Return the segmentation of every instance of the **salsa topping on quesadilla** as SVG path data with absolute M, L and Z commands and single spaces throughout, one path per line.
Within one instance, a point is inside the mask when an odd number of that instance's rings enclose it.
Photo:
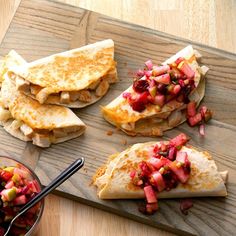
M 153 104 L 159 106 L 161 110 L 164 104 L 174 98 L 177 98 L 177 101 L 187 104 L 189 100 L 188 96 L 195 87 L 194 78 L 195 73 L 191 67 L 189 66 L 188 61 L 181 57 L 173 63 L 169 65 L 163 65 L 159 66 L 153 65 L 152 61 L 148 60 L 145 64 L 144 70 L 139 70 L 133 83 L 133 89 L 134 93 L 123 93 L 123 97 L 127 99 L 129 104 L 134 111 L 141 112 L 145 109 L 148 104 Z
M 137 169 L 130 172 L 130 177 L 133 184 L 142 188 L 143 188 L 145 196 L 147 202 L 145 212 L 142 208 L 143 213 L 152 214 L 158 209 L 158 203 L 157 196 L 155 192 L 160 192 L 164 190 L 169 191 L 173 188 L 176 188 L 179 183 L 186 184 L 190 176 L 191 168 L 191 164 L 188 158 L 188 154 L 181 150 L 182 146 L 187 143 L 188 137 L 182 133 L 168 142 L 162 142 L 157 144 L 152 147 L 150 151 L 150 155 L 148 159 L 139 163 Z

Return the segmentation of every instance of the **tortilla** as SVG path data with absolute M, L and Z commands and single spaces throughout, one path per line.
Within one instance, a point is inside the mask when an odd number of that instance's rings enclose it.
M 144 192 L 142 188 L 132 183 L 130 173 L 133 170 L 137 170 L 138 163 L 145 161 L 150 157 L 150 148 L 161 142 L 148 142 L 146 143 L 142 143 L 136 144 L 121 153 L 115 154 L 110 157 L 107 164 L 99 169 L 94 177 L 94 184 L 97 188 L 99 198 L 104 199 L 140 199 L 145 198 Z M 226 196 L 227 194 L 226 188 L 220 172 L 218 170 L 214 161 L 208 152 L 201 152 L 190 146 L 183 146 L 181 151 L 187 152 L 189 161 L 191 162 L 191 170 L 189 179 L 185 184 L 179 183 L 177 187 L 173 188 L 169 191 L 164 190 L 164 191 L 158 193 L 158 198 L 173 198 L 194 197 L 217 196 Z
M 11 135 L 24 141 L 33 141 L 33 144 L 42 147 L 47 147 L 54 143 L 58 143 L 75 138 L 84 133 L 86 126 L 70 109 L 65 107 L 54 105 L 41 104 L 37 101 L 17 91 L 14 82 L 8 77 L 7 72 L 0 71 L 0 77 L 3 78 L 1 93 L 0 119 L 0 123 L 7 132 L 11 134 Z M 9 64 L 13 65 L 16 58 L 8 55 Z M 21 57 L 21 62 L 25 61 Z M 18 61 L 19 64 L 22 63 Z M 12 62 L 10 62 L 12 58 Z
M 116 126 L 129 135 L 133 136 L 137 135 L 148 136 L 162 136 L 164 131 L 171 129 L 177 126 L 182 123 L 186 120 L 186 104 L 175 99 L 168 101 L 160 110 L 159 106 L 152 104 L 148 104 L 145 110 L 141 112 L 138 112 L 132 109 L 127 100 L 123 97 L 123 93 L 114 100 L 104 107 L 102 107 L 102 112 L 105 119 L 110 123 Z M 169 59 L 162 64 L 164 65 L 175 62 L 176 58 L 182 57 L 185 58 L 188 62 L 190 66 L 195 72 L 194 81 L 196 87 L 188 96 L 191 101 L 195 101 L 198 106 L 203 98 L 205 93 L 205 80 L 204 76 L 208 68 L 199 66 L 196 60 L 197 53 L 193 50 L 192 45 L 190 45 L 185 48 Z M 133 86 L 131 86 L 124 92 L 134 94 Z
M 16 86 L 19 91 L 37 100 L 42 104 L 56 104 L 74 108 L 81 108 L 94 103 L 103 97 L 107 92 L 111 84 L 116 82 L 117 80 L 116 62 L 114 60 L 114 42 L 110 39 L 102 41 L 79 48 L 53 55 L 17 67 L 11 67 L 9 74 L 9 77 L 16 81 Z

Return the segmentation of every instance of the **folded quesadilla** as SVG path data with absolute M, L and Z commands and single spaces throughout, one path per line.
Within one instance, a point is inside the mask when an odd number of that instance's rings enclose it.
M 35 99 L 40 103 L 64 105 L 73 108 L 81 108 L 96 102 L 107 93 L 109 86 L 117 81 L 116 63 L 114 60 L 114 42 L 110 39 L 109 39 L 79 48 L 57 54 L 37 60 L 19 67 L 12 67 L 9 77 L 16 81 L 16 86 L 19 91 Z
M 185 134 L 181 134 L 169 141 L 159 142 L 151 142 L 135 144 L 123 152 L 112 155 L 105 166 L 101 167 L 94 176 L 93 180 L 94 185 L 97 186 L 99 199 L 133 199 L 146 198 L 148 204 L 157 203 L 157 198 L 177 198 L 194 197 L 217 196 L 227 196 L 225 184 L 227 177 L 227 172 L 219 172 L 214 161 L 209 153 L 205 152 L 201 152 L 190 146 L 185 145 L 188 139 Z M 150 199 L 152 193 L 152 199 Z
M 0 61 L 0 69 L 1 75 L 5 74 L 5 72 L 7 72 L 9 67 L 12 65 L 20 66 L 21 65 L 25 63 L 26 63 L 24 59 L 20 56 L 13 50 L 12 50 L 1 60 Z M 0 76 L 0 87 L 3 81 L 3 76 Z
M 119 128 L 129 135 L 158 136 L 162 136 L 163 132 L 177 126 L 186 120 L 186 107 L 189 101 L 195 101 L 197 107 L 204 96 L 205 90 L 205 83 L 204 76 L 208 68 L 204 66 L 200 67 L 197 62 L 197 58 L 201 55 L 193 50 L 192 46 L 187 46 L 162 64 L 161 66 L 154 66 L 150 60 L 146 62 L 144 70 L 138 70 L 137 77 L 128 89 L 106 106 L 101 109 L 106 120 Z
M 17 91 L 15 84 L 8 76 L 7 71 L 0 71 L 0 77 L 4 78 L 2 83 L 0 109 L 0 123 L 6 131 L 15 137 L 25 141 L 32 141 L 36 145 L 42 147 L 47 147 L 54 143 L 59 143 L 79 136 L 84 133 L 86 126 L 70 109 L 65 107 L 54 105 L 41 104 L 37 101 Z M 6 64 L 11 65 L 27 63 L 21 57 L 14 52 L 18 57 L 13 57 L 11 52 L 6 58 Z M 16 58 L 20 58 L 20 60 L 16 59 Z M 17 60 L 17 63 L 14 61 Z

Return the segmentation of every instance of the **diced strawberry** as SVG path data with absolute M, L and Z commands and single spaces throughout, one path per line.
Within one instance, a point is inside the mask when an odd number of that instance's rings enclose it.
M 188 157 L 187 153 L 182 151 L 178 151 L 176 157 L 176 161 L 177 161 L 184 164 L 188 162 Z
M 156 186 L 159 192 L 160 192 L 165 189 L 165 183 L 163 178 L 161 174 L 157 171 L 156 171 L 152 173 L 151 177 L 154 184 L 154 186 Z
M 22 205 L 26 204 L 27 200 L 27 199 L 25 195 L 21 195 L 21 196 L 16 197 L 13 202 L 14 205 Z
M 38 184 L 34 179 L 33 181 L 29 181 L 27 187 L 28 185 L 28 187 L 32 192 L 37 193 L 40 191 Z
M 162 84 L 166 84 L 166 85 L 170 84 L 171 79 L 170 81 L 170 76 L 167 72 L 166 74 L 160 75 L 161 76 L 154 77 L 155 81 Z
M 202 121 L 202 118 L 201 113 L 197 113 L 195 116 L 191 117 L 188 118 L 188 122 L 190 126 L 194 126 L 198 124 Z
M 161 66 L 153 66 L 152 75 L 154 76 L 158 76 L 163 74 L 167 72 L 170 68 L 170 66 L 168 65 L 165 65 Z
M 152 76 L 152 71 L 150 70 L 145 70 L 144 73 L 147 79 L 148 78 Z
M 199 132 L 201 136 L 205 136 L 205 125 L 203 124 L 202 123 L 199 127 Z
M 147 185 L 149 186 L 145 186 L 144 189 L 145 196 L 148 203 L 157 203 L 157 198 L 155 192 L 152 187 L 151 185 Z
M 176 95 L 180 92 L 181 88 L 182 87 L 178 84 L 176 85 L 175 85 L 173 89 L 173 93 Z
M 152 172 L 154 169 L 154 167 L 147 162 L 143 161 L 139 163 L 139 167 L 141 170 L 141 175 L 144 176 L 148 177 Z
M 149 60 L 145 62 L 145 66 L 146 66 L 148 70 L 152 70 L 153 66 L 153 64 L 151 60 Z
M 184 133 L 182 133 L 180 134 L 174 138 L 170 140 L 170 145 L 176 147 L 181 146 L 185 144 L 186 144 L 189 139 Z
M 205 106 L 202 106 L 200 109 L 200 111 L 201 115 L 205 122 L 208 122 L 212 117 L 212 111 Z
M 174 161 L 176 157 L 176 153 L 177 151 L 176 147 L 172 146 L 174 147 L 170 147 L 168 154 L 168 159 L 172 161 Z
M 178 65 L 179 65 L 179 63 L 185 60 L 183 57 L 178 57 L 180 58 L 176 59 L 175 63 Z
M 186 183 L 189 178 L 190 175 L 185 172 L 183 168 L 184 167 L 179 166 L 181 167 L 178 167 L 176 162 L 172 162 L 168 164 L 168 166 L 170 169 L 177 177 L 181 183 Z
M 196 115 L 196 102 L 194 101 L 192 101 L 188 103 L 187 106 L 187 115 L 188 117 L 192 117 Z
M 144 213 L 148 214 L 152 214 L 158 210 L 158 204 L 156 203 L 150 203 L 152 204 L 148 203 L 146 205 L 146 212 Z
M 156 105 L 159 105 L 161 107 L 164 105 L 165 101 L 165 96 L 163 95 L 156 95 L 154 99 L 154 102 L 152 102 Z
M 1 170 L 0 173 L 0 179 L 4 181 L 5 182 L 6 182 L 11 179 L 11 178 L 13 175 L 11 172 L 3 170 Z
M 183 62 L 180 62 L 177 68 L 189 78 L 191 79 L 194 78 L 195 73 L 186 61 L 181 61 Z

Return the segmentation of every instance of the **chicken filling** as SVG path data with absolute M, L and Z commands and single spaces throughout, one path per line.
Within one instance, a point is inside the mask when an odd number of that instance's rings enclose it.
M 33 129 L 22 121 L 13 118 L 9 110 L 2 107 L 0 107 L 0 121 L 2 125 L 6 122 L 10 123 L 10 129 L 13 130 L 20 132 L 26 137 L 30 140 L 32 140 L 34 145 L 35 144 L 42 147 L 49 147 L 51 143 L 61 138 L 67 137 L 67 136 L 78 132 L 79 131 L 79 127 L 73 126 L 62 128 L 55 128 L 51 130 L 43 129 Z
M 97 81 L 94 82 L 84 89 L 79 91 L 63 91 L 59 93 L 54 94 L 50 94 L 50 93 L 47 88 L 42 88 L 42 87 L 38 85 L 32 84 L 21 77 L 19 76 L 16 77 L 16 86 L 19 91 L 29 94 L 31 94 L 36 97 L 37 100 L 41 103 L 45 103 L 46 100 L 55 97 L 59 97 L 60 101 L 60 103 L 69 104 L 69 103 L 78 101 L 82 102 L 87 103 L 91 102 L 93 97 L 96 96 L 96 97 L 100 97 L 104 96 L 107 92 L 109 88 L 110 84 L 115 83 L 117 80 L 116 71 L 115 67 L 114 69 L 112 69 L 104 76 Z

